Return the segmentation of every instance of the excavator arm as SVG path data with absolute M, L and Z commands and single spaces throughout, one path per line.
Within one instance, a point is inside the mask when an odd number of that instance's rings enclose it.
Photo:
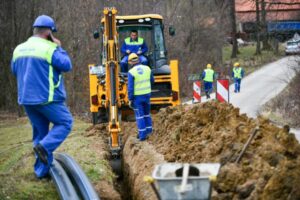
M 103 40 L 104 48 L 103 55 L 104 63 L 106 71 L 105 83 L 106 91 L 106 98 L 105 106 L 109 112 L 109 116 L 108 129 L 110 134 L 109 143 L 111 152 L 113 159 L 120 159 L 121 155 L 121 138 L 120 131 L 121 133 L 120 124 L 120 112 L 121 102 L 119 96 L 119 78 L 118 71 L 119 73 L 118 50 L 118 34 L 116 28 L 116 16 L 117 10 L 114 8 L 105 8 L 103 12 L 104 16 L 104 31 Z

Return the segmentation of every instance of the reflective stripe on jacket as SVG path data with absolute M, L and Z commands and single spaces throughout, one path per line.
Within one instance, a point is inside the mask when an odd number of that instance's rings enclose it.
M 66 96 L 61 73 L 63 71 L 69 71 L 72 67 L 70 59 L 66 52 L 62 48 L 57 46 L 55 43 L 39 37 L 31 37 L 25 42 L 17 46 L 13 53 L 12 66 L 12 72 L 16 75 L 18 84 L 18 103 L 22 105 L 32 105 L 48 103 L 55 101 L 65 101 Z
M 214 78 L 214 70 L 210 69 L 206 69 L 204 70 L 205 72 L 205 76 L 203 80 L 207 82 L 213 82 Z
M 142 95 L 151 93 L 151 80 L 150 82 L 151 74 L 151 69 L 147 66 L 140 64 L 133 67 L 133 68 L 129 70 L 129 72 L 134 78 L 134 95 Z
M 147 47 L 146 43 L 143 38 L 138 37 L 137 40 L 133 40 L 129 37 L 127 37 L 121 47 L 121 50 L 122 54 L 126 55 L 127 54 L 126 51 L 128 50 L 132 53 L 138 53 L 136 52 L 141 51 L 141 54 L 143 54 L 147 52 L 148 51 L 148 47 Z
M 139 37 L 138 36 L 137 41 L 135 40 L 133 40 L 129 37 L 128 36 L 125 40 L 125 43 L 128 45 L 142 45 L 144 43 L 144 39 Z

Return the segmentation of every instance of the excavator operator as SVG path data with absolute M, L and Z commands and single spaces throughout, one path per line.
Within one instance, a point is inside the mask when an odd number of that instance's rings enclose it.
M 134 111 L 137 124 L 138 132 L 138 140 L 142 141 L 146 140 L 148 135 L 152 133 L 152 121 L 150 113 L 150 104 L 151 90 L 151 86 L 154 82 L 154 78 L 150 68 L 148 66 L 141 64 L 138 55 L 132 52 L 128 57 L 129 64 L 132 66 L 128 73 L 128 93 L 129 105 Z
M 125 39 L 123 44 L 121 48 L 121 52 L 124 56 L 121 61 L 121 72 L 123 72 L 127 73 L 128 71 L 128 56 L 132 53 L 134 53 L 138 55 L 141 62 L 141 64 L 146 65 L 148 64 L 148 62 L 145 56 L 142 55 L 148 51 L 148 49 L 147 45 L 143 38 L 139 37 L 138 38 L 138 34 L 137 30 L 132 30 L 130 34 L 130 37 L 128 37 Z

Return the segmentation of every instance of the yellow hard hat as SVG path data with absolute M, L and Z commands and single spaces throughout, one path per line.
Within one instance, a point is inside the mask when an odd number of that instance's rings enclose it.
M 207 64 L 207 66 L 205 66 L 209 69 L 213 67 L 212 66 L 211 64 Z
M 131 53 L 128 58 L 128 61 L 134 61 L 132 62 L 138 61 L 138 57 L 139 58 L 137 54 L 135 53 Z
M 234 67 L 236 67 L 240 66 L 240 63 L 239 62 L 235 62 L 234 65 Z

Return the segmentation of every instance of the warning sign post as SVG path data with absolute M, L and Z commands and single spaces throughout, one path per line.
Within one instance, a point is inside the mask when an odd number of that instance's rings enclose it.
M 220 102 L 228 102 L 229 104 L 229 79 L 217 79 L 217 88 L 216 99 Z
M 201 101 L 201 82 L 199 81 L 194 81 L 193 86 L 193 103 L 200 103 Z

